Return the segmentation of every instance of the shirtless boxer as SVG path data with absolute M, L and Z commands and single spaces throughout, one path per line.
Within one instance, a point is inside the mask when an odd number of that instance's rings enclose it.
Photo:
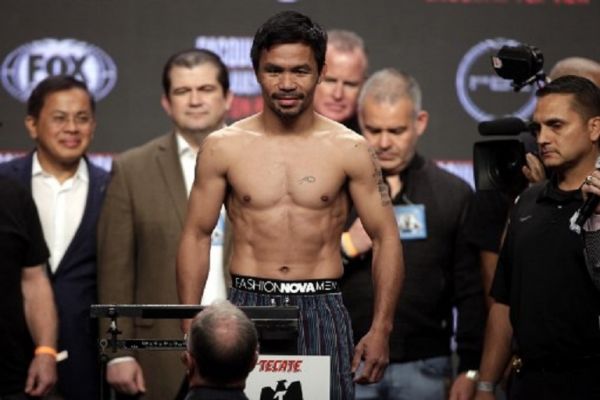
M 187 220 L 181 240 L 177 263 L 177 282 L 180 301 L 184 304 L 199 304 L 208 273 L 211 232 L 217 222 L 221 205 L 225 203 L 231 223 L 233 246 L 230 267 L 232 278 L 231 301 L 238 305 L 298 305 L 300 310 L 299 354 L 331 356 L 331 399 L 353 399 L 352 377 L 362 360 L 363 365 L 353 380 L 361 384 L 380 380 L 388 362 L 388 343 L 394 313 L 404 274 L 401 245 L 387 187 L 383 181 L 376 156 L 363 138 L 335 122 L 315 113 L 313 109 L 313 95 L 324 69 L 326 33 L 306 16 L 288 10 L 274 16 L 259 28 L 254 38 L 251 54 L 254 69 L 261 87 L 265 106 L 262 112 L 209 135 L 203 143 L 196 166 L 196 179 L 190 196 Z M 348 315 L 343 305 L 337 279 L 343 274 L 340 247 L 340 238 L 349 208 L 353 202 L 366 230 L 373 241 L 373 281 L 375 296 L 372 327 L 352 352 L 352 334 Z M 185 332 L 189 327 L 189 320 L 182 323 Z

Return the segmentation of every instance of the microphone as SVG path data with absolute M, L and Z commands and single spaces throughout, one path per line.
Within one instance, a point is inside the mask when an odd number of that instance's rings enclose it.
M 507 117 L 494 120 L 481 122 L 478 125 L 478 131 L 483 136 L 515 135 L 519 134 L 522 132 L 530 130 L 530 128 L 526 122 L 517 117 Z
M 581 228 L 593 213 L 598 205 L 600 201 L 600 197 L 594 194 L 589 194 L 587 198 L 579 209 L 574 216 L 574 224 Z M 598 157 L 596 161 L 595 168 L 600 171 L 600 157 Z

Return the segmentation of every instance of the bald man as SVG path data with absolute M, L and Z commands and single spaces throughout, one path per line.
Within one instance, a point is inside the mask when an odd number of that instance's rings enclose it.
M 214 399 L 247 400 L 244 390 L 247 377 L 256 364 L 258 357 L 258 334 L 252 321 L 238 308 L 226 300 L 222 300 L 205 307 L 196 317 L 192 323 L 184 359 L 187 369 L 191 388 L 185 400 Z

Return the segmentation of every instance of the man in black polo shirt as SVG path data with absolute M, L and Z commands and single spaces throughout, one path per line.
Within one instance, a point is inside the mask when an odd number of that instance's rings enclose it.
M 570 229 L 569 220 L 582 204 L 581 186 L 592 171 L 599 155 L 600 119 L 600 89 L 587 79 L 573 76 L 566 76 L 555 80 L 537 92 L 538 102 L 533 118 L 537 125 L 536 138 L 544 166 L 553 172 L 548 181 L 537 184 L 522 193 L 511 211 L 507 234 L 501 253 L 491 293 L 496 301 L 491 307 L 488 321 L 477 396 L 480 400 L 493 398 L 493 386 L 499 380 L 513 349 L 518 356 L 513 363 L 514 374 L 509 395 L 510 399 L 600 399 L 600 293 L 595 287 L 586 269 L 581 236 Z
M 392 68 L 376 71 L 365 83 L 358 99 L 358 113 L 363 135 L 377 156 L 395 210 L 395 221 L 400 228 L 406 272 L 403 293 L 399 301 L 390 338 L 390 363 L 380 383 L 356 386 L 356 399 L 367 400 L 448 399 L 448 387 L 451 377 L 451 336 L 456 333 L 457 353 L 459 357 L 458 373 L 452 385 L 450 399 L 464 399 L 467 394 L 472 394 L 473 384 L 480 358 L 485 314 L 484 299 L 476 249 L 466 243 L 465 219 L 472 197 L 472 191 L 466 182 L 442 169 L 418 152 L 418 143 L 427 128 L 429 114 L 422 108 L 422 93 L 416 78 Z M 359 219 L 352 212 L 347 231 L 342 234 L 341 243 L 346 260 L 342 286 L 344 301 L 351 317 L 355 338 L 360 338 L 369 330 L 374 296 L 369 283 L 373 278 L 370 266 L 373 255 L 371 242 Z M 453 307 L 458 311 L 456 329 L 453 329 Z
M 0 176 L 0 380 L 0 400 L 26 400 L 34 396 L 46 395 L 53 387 L 57 377 L 56 367 L 57 357 L 57 315 L 50 282 L 46 274 L 45 263 L 49 256 L 35 205 L 30 193 L 16 181 Z

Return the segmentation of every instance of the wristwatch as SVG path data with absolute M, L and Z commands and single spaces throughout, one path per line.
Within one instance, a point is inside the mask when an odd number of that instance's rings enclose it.
M 467 370 L 465 374 L 466 378 L 476 383 L 476 390 L 483 392 L 494 392 L 496 386 L 494 382 L 486 381 L 479 381 L 479 370 Z
M 477 383 L 476 390 L 482 392 L 486 392 L 491 393 L 495 391 L 496 386 L 494 382 L 486 381 L 478 381 Z

